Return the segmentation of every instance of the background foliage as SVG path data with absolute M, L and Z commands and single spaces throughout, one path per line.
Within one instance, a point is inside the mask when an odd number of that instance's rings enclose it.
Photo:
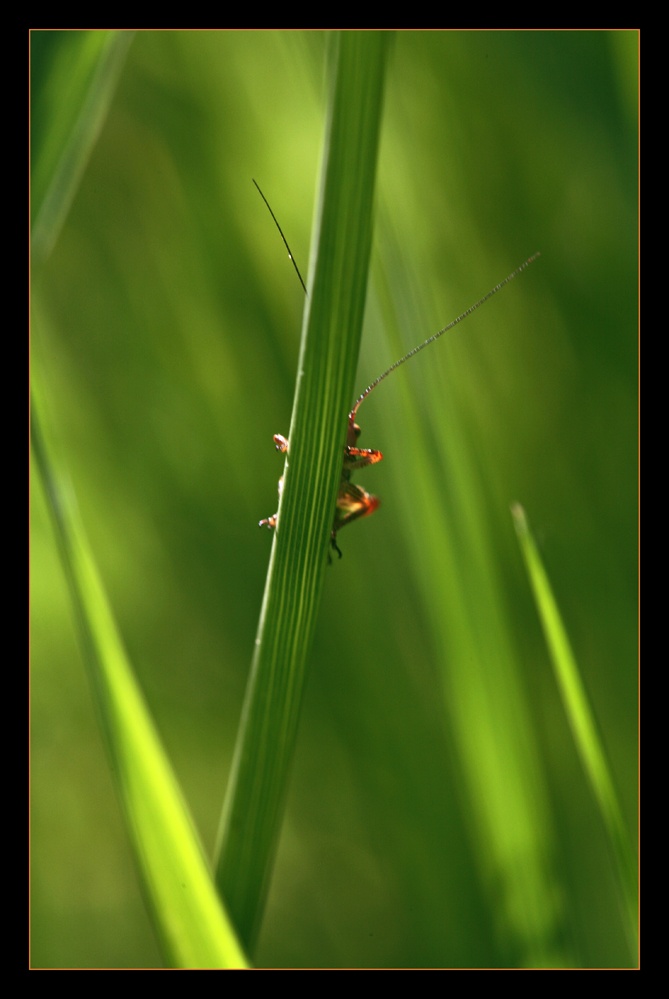
M 339 536 L 345 558 L 328 572 L 282 839 L 256 961 L 263 966 L 505 966 L 540 962 L 611 967 L 630 963 L 600 818 L 573 747 L 514 536 L 508 505 L 519 499 L 531 518 L 609 754 L 632 841 L 636 833 L 637 35 L 626 32 L 399 33 L 388 76 L 373 273 L 358 387 L 473 302 L 537 248 L 543 258 L 463 327 L 386 381 L 360 409 L 361 445 L 383 449 L 386 461 L 357 478 L 384 501 L 378 514 Z M 254 638 L 271 539 L 256 522 L 274 511 L 280 465 L 270 435 L 288 432 L 303 294 L 250 177 L 263 186 L 304 272 L 322 131 L 324 36 L 319 33 L 144 32 L 133 40 L 112 106 L 58 242 L 33 287 L 33 346 L 84 519 L 122 634 L 206 847 L 213 848 Z M 152 966 L 161 961 L 138 888 L 81 666 L 68 601 L 39 490 L 32 499 L 32 962 L 44 966 Z M 512 862 L 542 889 L 514 897 L 500 872 Z M 524 920 L 543 929 L 534 943 L 519 928 Z M 509 845 L 504 863 L 490 838 Z

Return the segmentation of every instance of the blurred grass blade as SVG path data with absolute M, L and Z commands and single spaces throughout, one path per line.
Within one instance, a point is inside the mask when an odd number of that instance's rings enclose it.
M 522 676 L 495 546 L 493 513 L 463 404 L 461 385 L 465 375 L 458 364 L 439 364 L 458 357 L 458 339 L 467 343 L 468 334 L 462 327 L 433 350 L 434 371 L 427 363 L 414 372 L 421 387 L 419 396 L 408 373 L 375 399 L 390 438 L 412 442 L 392 466 L 394 497 L 405 505 L 401 515 L 414 568 L 406 574 L 406 589 L 418 588 L 431 644 L 430 650 L 442 684 L 445 721 L 457 758 L 458 774 L 476 878 L 486 896 L 493 929 L 481 927 L 481 937 L 493 932 L 503 966 L 564 967 L 573 962 L 562 941 L 563 902 L 555 865 L 554 829 L 532 714 Z M 402 354 L 399 337 L 404 303 L 417 300 L 410 266 L 403 262 L 390 269 L 384 281 L 384 327 L 396 335 L 390 356 Z M 397 262 L 402 256 L 389 225 L 384 228 L 382 242 Z M 427 325 L 419 313 L 415 320 L 411 311 L 411 325 L 424 330 Z
M 31 36 L 31 213 L 33 261 L 38 262 L 47 257 L 57 238 L 108 110 L 133 34 L 127 31 L 32 31 Z
M 246 968 L 246 960 L 215 891 L 211 873 L 187 809 L 128 662 L 71 494 L 61 486 L 42 428 L 43 424 L 34 398 L 32 420 L 34 454 L 47 499 L 83 643 L 84 655 L 128 828 L 147 898 L 168 965 L 185 968 Z
M 601 812 L 617 866 L 625 908 L 628 936 L 636 961 L 637 912 L 636 865 L 627 834 L 613 780 L 583 682 L 547 576 L 542 563 L 522 507 L 516 503 L 512 508 L 513 518 L 543 629 L 567 716 L 582 763 Z
M 237 746 L 221 823 L 217 882 L 243 942 L 251 947 L 258 931 L 272 870 L 306 676 L 306 661 L 316 621 L 345 441 L 346 415 L 351 405 L 364 308 L 371 241 L 375 176 L 381 118 L 387 33 L 348 32 L 332 37 L 331 85 L 319 200 L 316 211 L 309 282 L 284 487 Z

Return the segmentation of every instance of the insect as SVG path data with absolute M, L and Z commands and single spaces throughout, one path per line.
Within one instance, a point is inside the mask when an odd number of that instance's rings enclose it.
M 380 450 L 357 448 L 357 442 L 362 430 L 356 421 L 358 411 L 362 403 L 379 384 L 401 365 L 459 324 L 529 266 L 541 254 L 537 251 L 485 295 L 451 322 L 419 344 L 396 361 L 370 384 L 356 400 L 349 414 L 346 444 L 344 450 L 342 468 L 330 541 L 331 546 L 341 559 L 342 553 L 337 544 L 337 534 L 342 528 L 356 520 L 373 514 L 380 504 L 379 498 L 369 493 L 361 486 L 350 481 L 352 474 L 365 466 L 376 464 L 384 458 Z M 264 201 L 276 225 L 306 295 L 306 288 L 287 241 L 275 216 L 261 189 L 254 180 L 255 185 Z M 283 435 L 275 434 L 273 439 L 277 452 L 288 453 L 289 442 Z M 277 526 L 278 513 L 260 521 L 258 526 L 273 529 Z M 283 477 L 279 481 L 278 493 L 281 498 Z

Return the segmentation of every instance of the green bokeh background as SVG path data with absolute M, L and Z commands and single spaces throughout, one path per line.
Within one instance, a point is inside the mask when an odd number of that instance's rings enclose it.
M 533 524 L 607 748 L 632 839 L 637 813 L 637 34 L 633 32 L 400 32 L 391 58 L 380 161 L 378 217 L 359 390 L 397 357 L 461 312 L 537 248 L 542 259 L 455 333 L 392 376 L 361 408 L 362 446 L 381 448 L 386 460 L 357 477 L 383 500 L 377 515 L 342 532 L 343 559 L 328 572 L 282 838 L 256 964 L 279 967 L 500 967 L 523 963 L 502 932 L 476 857 L 467 796 L 448 719 L 423 589 L 433 541 L 418 516 L 416 457 L 440 465 L 438 437 L 462 434 L 485 499 L 489 535 L 514 637 L 550 813 L 557 891 L 555 956 L 580 966 L 622 967 L 628 960 L 605 836 L 562 709 L 514 537 L 508 505 L 521 500 Z M 323 126 L 325 36 L 317 32 L 141 32 L 131 46 L 112 106 L 57 244 L 33 280 L 33 354 L 82 513 L 126 646 L 207 848 L 213 847 L 257 624 L 271 539 L 256 523 L 274 511 L 280 463 L 270 437 L 289 428 L 303 295 L 271 221 L 250 180 L 259 180 L 305 273 Z M 32 966 L 160 966 L 161 960 L 139 890 L 83 670 L 68 600 L 38 484 L 32 493 Z M 43 36 L 32 69 L 59 38 Z M 449 470 L 439 468 L 447 508 Z

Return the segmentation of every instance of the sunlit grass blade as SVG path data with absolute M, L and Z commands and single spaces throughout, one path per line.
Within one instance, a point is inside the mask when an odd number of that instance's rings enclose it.
M 33 32 L 31 36 L 31 73 L 32 105 L 31 152 L 32 156 L 31 215 L 33 261 L 39 261 L 46 257 L 55 243 L 104 120 L 132 37 L 133 32 L 111 31 Z
M 41 415 L 34 400 L 32 420 L 34 454 L 50 512 L 82 640 L 85 659 L 113 771 L 149 907 L 168 965 L 184 968 L 246 968 L 246 958 L 217 895 L 211 873 L 183 798 L 130 667 L 71 493 L 62 483 L 64 475 L 57 471 L 53 456 L 44 436 Z
M 252 947 L 262 914 L 276 848 L 306 674 L 306 663 L 319 605 L 345 439 L 346 414 L 351 405 L 364 308 L 371 239 L 375 176 L 381 115 L 387 34 L 351 32 L 333 36 L 330 99 L 306 306 L 285 481 L 242 720 L 221 826 L 217 880 L 242 940 Z
M 512 513 L 522 552 L 565 710 L 581 760 L 600 810 L 616 862 L 625 909 L 628 936 L 636 961 L 637 906 L 636 866 L 611 772 L 577 662 L 575 657 L 546 573 L 522 507 L 515 503 Z

